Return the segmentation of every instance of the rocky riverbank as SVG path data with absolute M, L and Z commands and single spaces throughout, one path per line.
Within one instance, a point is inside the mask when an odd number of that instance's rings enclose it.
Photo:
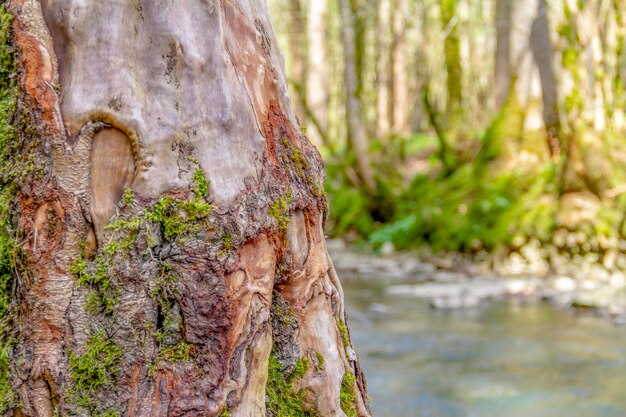
M 408 252 L 396 252 L 390 247 L 384 248 L 379 255 L 368 251 L 360 252 L 350 248 L 344 241 L 333 239 L 327 242 L 328 249 L 339 275 L 345 280 L 362 279 L 380 279 L 388 283 L 387 292 L 391 295 L 426 298 L 434 309 L 447 309 L 480 308 L 496 300 L 515 299 L 531 302 L 545 301 L 564 308 L 583 309 L 605 316 L 620 325 L 626 325 L 626 275 L 613 265 L 606 266 L 600 263 L 586 262 L 580 259 L 558 265 L 548 265 L 537 256 L 534 262 L 528 262 L 535 254 L 531 253 L 521 254 L 515 253 L 499 260 L 494 256 L 481 261 L 472 260 L 460 254 L 433 254 L 427 250 Z

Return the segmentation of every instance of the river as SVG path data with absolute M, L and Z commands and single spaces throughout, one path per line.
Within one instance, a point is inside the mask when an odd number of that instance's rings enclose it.
M 353 341 L 367 377 L 373 415 L 377 417 L 564 417 L 626 416 L 626 329 L 590 313 L 575 313 L 554 308 L 544 303 L 499 302 L 481 308 L 450 311 L 432 310 L 426 300 L 406 296 L 390 295 L 385 291 L 386 281 L 373 279 L 361 280 L 346 280 L 344 287 Z

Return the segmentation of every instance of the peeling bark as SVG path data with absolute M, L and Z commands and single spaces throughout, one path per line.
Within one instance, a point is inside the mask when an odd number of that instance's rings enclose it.
M 10 357 L 11 383 L 16 399 L 11 415 L 204 416 L 277 416 L 277 412 L 266 407 L 271 356 L 280 362 L 280 373 L 288 380 L 302 411 L 321 416 L 369 415 L 364 379 L 346 331 L 342 289 L 326 251 L 323 230 L 327 209 L 323 191 L 324 172 L 320 155 L 299 129 L 288 94 L 282 62 L 263 0 L 188 1 L 171 3 L 119 0 L 106 2 L 13 0 L 8 3 L 14 17 L 14 43 L 18 52 L 19 108 L 28 113 L 33 126 L 16 126 L 26 144 L 22 151 L 37 168 L 20 187 L 13 209 L 25 264 L 19 284 L 13 332 L 17 340 Z M 338 398 L 348 379 L 356 398 L 348 411 Z M 298 361 L 316 364 L 296 373 Z

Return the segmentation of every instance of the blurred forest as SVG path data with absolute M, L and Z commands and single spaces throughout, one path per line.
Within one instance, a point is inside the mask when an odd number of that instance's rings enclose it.
M 293 99 L 303 128 L 320 150 L 327 166 L 327 191 L 331 205 L 331 222 L 328 232 L 379 247 L 390 241 L 397 248 L 426 244 L 436 251 L 462 251 L 478 256 L 497 251 L 511 252 L 532 244 L 546 255 L 553 250 L 610 264 L 626 249 L 626 87 L 626 3 L 622 0 L 269 0 L 271 14 L 283 51 Z

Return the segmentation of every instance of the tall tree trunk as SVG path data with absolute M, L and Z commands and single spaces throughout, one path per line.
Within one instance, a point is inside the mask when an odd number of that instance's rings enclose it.
M 307 103 L 319 127 L 319 131 L 317 135 L 311 131 L 311 134 L 314 138 L 319 136 L 318 144 L 322 142 L 322 138 L 326 136 L 328 132 L 329 81 L 330 75 L 328 68 L 327 24 L 328 20 L 328 0 L 318 0 L 307 2 L 308 11 L 308 41 L 309 45 L 308 52 L 308 75 L 306 79 L 306 93 Z
M 349 0 L 340 0 L 339 5 L 340 9 L 342 26 L 341 31 L 344 50 L 344 80 L 346 88 L 346 106 L 348 130 L 348 139 L 356 159 L 359 177 L 366 191 L 370 193 L 374 192 L 376 188 L 373 173 L 368 154 L 368 140 L 366 131 L 361 112 L 361 103 L 357 95 L 358 78 L 356 70 L 355 57 L 354 23 L 351 12 Z
M 291 65 L 290 74 L 293 79 L 291 81 L 298 86 L 303 85 L 307 77 L 306 30 L 305 19 L 300 0 L 290 0 L 289 43 L 289 53 Z M 301 120 L 305 120 L 305 114 L 304 103 L 307 103 L 306 90 L 298 87 L 296 97 L 293 101 L 296 113 Z
M 362 0 L 349 0 L 352 17 L 354 40 L 354 60 L 357 83 L 355 91 L 356 96 L 360 102 L 363 102 L 365 68 L 365 55 L 366 41 L 365 37 L 366 33 L 366 26 L 363 7 Z
M 1 45 L 4 57 L 14 44 L 19 91 L 3 81 L 2 97 L 15 96 L 12 114 L 2 105 L 2 122 L 13 125 L 11 146 L 3 149 L 2 200 L 11 202 L 1 221 L 14 226 L 15 234 L 1 230 L 0 242 L 7 243 L 12 236 L 21 256 L 4 257 L 0 265 L 9 263 L 16 291 L 11 293 L 13 315 L 9 352 L 11 391 L 3 398 L 15 416 L 91 415 L 108 416 L 282 416 L 287 415 L 368 416 L 365 385 L 345 324 L 342 289 L 326 251 L 323 230 L 327 208 L 323 194 L 323 168 L 319 154 L 298 128 L 264 0 L 151 2 L 120 0 L 108 2 L 12 0 L 8 4 L 14 17 L 12 36 Z
M 462 71 L 461 62 L 460 41 L 458 33 L 458 17 L 456 13 L 456 0 L 440 0 L 440 11 L 445 37 L 444 44 L 445 64 L 447 77 L 446 81 L 447 91 L 447 106 L 446 110 L 449 115 L 451 123 L 450 127 L 453 131 L 459 121 L 463 106 L 462 99 Z
M 406 16 L 408 13 L 408 5 L 407 0 L 394 0 L 393 14 L 392 19 L 392 43 L 390 60 L 392 81 L 391 85 L 391 98 L 393 121 L 393 134 L 406 135 L 409 133 L 408 117 L 408 94 L 409 88 L 405 34 L 406 28 Z
M 558 145 L 553 141 L 558 140 L 560 129 L 558 107 L 557 86 L 553 66 L 553 54 L 548 25 L 546 0 L 539 0 L 537 15 L 532 24 L 530 40 L 530 43 L 534 58 L 539 71 L 542 89 L 543 109 L 543 116 L 544 122 L 550 142 L 550 148 L 552 153 L 559 151 L 554 147 Z
M 509 93 L 511 81 L 511 54 L 510 50 L 511 42 L 511 29 L 512 7 L 511 0 L 496 0 L 496 13 L 495 17 L 496 31 L 495 73 L 495 100 L 496 110 L 500 109 L 507 97 Z
M 385 57 L 391 46 L 390 32 L 389 32 L 391 17 L 391 0 L 377 0 L 377 22 L 376 53 L 377 57 L 376 62 L 376 133 L 378 137 L 384 137 L 388 135 L 391 129 L 392 123 L 391 102 L 391 91 L 390 86 L 391 75 L 390 60 Z

